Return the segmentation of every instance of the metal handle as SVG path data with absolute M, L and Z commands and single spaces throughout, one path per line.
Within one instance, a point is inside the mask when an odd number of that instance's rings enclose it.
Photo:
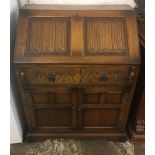
M 55 74 L 53 73 L 48 73 L 47 77 L 49 81 L 55 81 Z
M 21 72 L 20 75 L 22 78 L 24 76 L 24 72 Z
M 100 73 L 99 77 L 101 81 L 106 81 L 108 78 L 108 74 L 104 72 Z

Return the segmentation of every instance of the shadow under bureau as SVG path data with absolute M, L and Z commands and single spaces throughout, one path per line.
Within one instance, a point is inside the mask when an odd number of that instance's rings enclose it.
M 114 140 L 124 140 L 127 138 L 126 131 L 126 123 L 139 71 L 140 58 L 138 40 L 136 19 L 133 9 L 128 6 L 94 6 L 87 6 L 36 5 L 26 5 L 20 9 L 15 51 L 14 60 L 16 75 L 27 122 L 26 140 L 31 141 L 54 137 L 91 138 L 104 138 Z

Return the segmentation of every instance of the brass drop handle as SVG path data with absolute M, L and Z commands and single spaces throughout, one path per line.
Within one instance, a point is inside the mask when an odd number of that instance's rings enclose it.
M 53 73 L 48 73 L 47 77 L 49 81 L 55 81 L 55 74 Z
M 22 78 L 24 76 L 24 72 L 21 72 L 20 75 Z
M 104 72 L 103 72 L 99 74 L 99 77 L 101 81 L 106 81 L 108 78 L 108 74 Z

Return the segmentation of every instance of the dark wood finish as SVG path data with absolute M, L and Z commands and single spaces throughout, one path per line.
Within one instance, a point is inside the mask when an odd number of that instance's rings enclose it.
M 97 17 L 90 17 L 84 19 L 85 27 L 85 31 L 84 29 L 86 39 L 85 40 L 85 55 L 126 55 L 127 57 L 128 53 L 127 37 L 127 33 L 125 25 L 125 18 L 121 17 L 114 18 L 110 17 L 111 18 L 103 17 L 105 18 Z
M 51 137 L 97 138 L 97 137 L 116 140 L 123 140 L 127 138 L 125 129 L 131 102 L 139 71 L 140 57 L 139 52 L 136 21 L 133 9 L 128 6 L 66 6 L 26 5 L 20 11 L 14 61 L 17 80 L 19 85 L 22 101 L 26 114 L 28 128 L 26 136 L 27 140 L 39 140 Z
M 144 142 L 145 140 L 145 25 L 144 21 L 138 21 L 139 34 L 140 48 L 141 56 L 142 64 L 141 62 L 140 72 L 134 95 L 131 108 L 130 113 L 128 124 L 128 129 L 130 138 L 132 142 Z
M 70 55 L 70 22 L 71 22 L 70 18 L 64 18 L 58 17 L 60 18 L 48 17 L 29 17 L 29 24 L 27 40 L 27 52 L 25 52 L 25 55 L 33 55 L 31 56 L 40 55 L 49 55 L 47 56 L 54 55 Z
M 135 75 L 133 71 L 133 66 L 131 65 L 110 65 L 106 66 L 102 65 L 98 66 L 94 65 L 54 65 L 53 66 L 49 65 L 36 64 L 34 65 L 18 65 L 17 68 L 17 75 L 21 78 L 22 76 L 22 80 L 25 84 L 30 85 L 41 85 L 62 84 L 129 84 L 133 82 L 133 77 L 134 79 Z M 53 80 L 49 78 L 49 74 L 53 75 Z M 101 77 L 104 76 L 106 77 Z
M 39 141 L 51 138 L 66 138 L 70 137 L 68 138 L 79 139 L 87 139 L 85 140 L 92 139 L 90 140 L 95 139 L 95 140 L 97 139 L 101 139 L 105 138 L 105 139 L 118 142 L 118 141 L 125 142 L 127 138 L 127 137 L 126 133 L 108 133 L 110 134 L 104 133 L 90 133 L 86 132 L 88 133 L 76 132 L 78 131 L 74 132 L 73 131 L 69 133 L 58 133 L 60 134 L 52 133 L 28 133 L 25 138 L 26 141 L 32 142 Z
M 139 64 L 140 55 L 138 51 L 139 49 L 137 41 L 138 39 L 137 32 L 136 19 L 134 15 L 134 11 L 132 9 L 126 10 L 127 7 L 110 6 L 110 11 L 105 7 L 98 6 L 100 7 L 86 7 L 86 11 L 80 7 L 75 7 L 75 11 L 73 6 L 68 10 L 68 6 L 64 6 L 62 10 L 60 11 L 61 6 L 57 7 L 53 10 L 43 10 L 44 6 L 40 5 L 30 6 L 30 7 L 26 6 L 20 10 L 20 14 L 18 28 L 16 45 L 14 62 L 17 63 L 65 63 L 71 64 L 75 63 L 92 64 L 108 64 L 112 63 L 123 64 Z M 60 54 L 61 49 L 65 47 L 59 43 L 61 45 L 57 45 L 57 41 L 60 37 L 54 38 L 52 47 L 58 47 L 60 50 L 54 50 L 56 55 L 50 54 L 46 49 L 52 46 L 48 43 L 51 38 L 49 35 L 46 36 L 47 44 L 42 47 L 43 43 L 39 44 L 35 44 L 37 50 L 44 48 L 45 54 L 41 58 L 40 54 L 33 56 L 25 56 L 25 52 L 26 53 L 31 51 L 28 51 L 29 47 L 27 40 L 31 39 L 27 32 L 32 31 L 31 27 L 32 23 L 32 17 L 36 19 L 40 22 L 42 21 L 38 19 L 44 18 L 46 15 L 46 21 L 44 27 L 40 23 L 37 27 L 37 29 L 40 24 L 40 32 L 43 32 L 46 26 L 47 33 L 51 29 L 53 24 L 51 24 L 56 17 L 59 21 L 58 26 L 63 19 L 70 18 L 71 25 L 70 27 L 68 23 L 67 32 L 71 32 L 62 40 L 70 42 L 71 50 L 69 56 L 63 56 Z M 85 46 L 86 42 L 90 42 L 86 36 L 84 33 L 88 33 L 85 29 L 87 21 L 87 17 L 95 17 L 95 21 L 90 21 L 94 23 L 90 28 L 94 27 L 94 33 L 92 30 L 91 38 L 95 38 L 95 40 L 102 37 L 97 37 L 96 39 L 95 30 L 98 34 L 98 36 L 103 33 L 104 28 L 108 32 L 105 36 L 105 40 L 101 45 L 99 41 L 97 45 L 94 41 L 94 45 L 90 48 L 99 48 L 98 53 L 100 53 L 100 49 L 106 51 L 111 51 L 108 56 L 103 55 L 87 56 L 85 49 L 86 45 Z M 101 24 L 93 26 L 95 25 L 97 19 L 96 17 L 100 18 L 103 17 L 102 21 L 98 19 Z M 44 40 L 45 34 L 33 39 Z M 111 38 L 109 34 L 113 34 L 113 30 L 118 38 Z M 59 31 L 54 31 L 56 32 L 51 35 L 55 36 L 59 35 Z M 125 51 L 122 53 L 129 53 L 125 55 L 120 55 L 120 51 Z M 96 31 L 98 26 L 102 24 L 100 30 Z M 120 47 L 118 40 L 121 40 L 122 43 Z M 65 27 L 62 31 L 67 34 Z M 128 44 L 124 43 L 128 40 Z M 32 10 L 32 7 L 37 9 Z M 127 33 L 123 33 L 124 30 Z M 34 43 L 38 41 L 34 40 Z M 100 45 L 102 47 L 96 47 Z M 114 57 L 115 54 L 118 57 Z M 111 44 L 108 43 L 111 42 Z M 48 56 L 45 55 L 48 54 Z

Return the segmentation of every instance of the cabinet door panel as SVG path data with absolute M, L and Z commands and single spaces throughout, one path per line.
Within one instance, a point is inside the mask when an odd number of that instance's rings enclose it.
M 38 132 L 36 131 L 49 132 L 62 131 L 70 129 L 76 126 L 76 121 L 75 123 L 76 117 L 76 112 L 74 107 L 76 106 L 76 90 L 69 87 L 28 87 L 30 88 L 26 88 L 29 93 L 30 101 L 31 101 L 28 106 L 25 103 L 25 107 L 29 106 L 32 112 L 30 117 L 33 121 L 34 119 L 34 126 L 32 127 L 32 131 Z
M 100 131 L 103 130 L 103 131 L 108 128 L 115 129 L 120 128 L 120 124 L 125 122 L 121 122 L 122 113 L 123 113 L 125 108 L 124 103 L 125 105 L 124 98 L 124 92 L 125 90 L 120 87 L 116 86 L 116 88 L 110 87 L 110 86 L 105 88 L 101 87 L 97 86 L 99 87 L 84 87 L 78 90 L 78 103 L 79 107 L 78 118 L 78 125 L 82 128 L 90 131 L 95 129 Z
M 72 123 L 72 109 L 70 108 L 47 108 L 49 109 L 45 108 L 39 108 L 34 110 L 36 121 L 37 126 L 44 127 L 71 127 Z
M 83 121 L 82 123 L 87 127 L 97 127 L 116 126 L 118 121 L 119 113 L 120 113 L 119 109 L 105 109 L 101 108 L 97 109 L 93 108 L 87 108 L 83 109 L 82 115 Z
M 51 104 L 55 105 L 62 104 L 67 104 L 71 105 L 73 104 L 72 101 L 72 89 L 70 88 L 60 87 L 62 88 L 56 87 L 50 87 L 52 88 L 48 87 L 50 88 L 40 88 L 42 89 L 35 88 L 31 89 L 31 94 L 33 99 L 33 103 L 36 104 Z
M 121 104 L 122 94 L 121 92 L 108 92 L 110 93 L 105 92 L 104 94 L 104 92 L 100 93 L 102 92 L 98 93 L 88 93 L 88 92 L 84 94 L 84 104 L 99 104 L 97 105 L 102 104 Z

